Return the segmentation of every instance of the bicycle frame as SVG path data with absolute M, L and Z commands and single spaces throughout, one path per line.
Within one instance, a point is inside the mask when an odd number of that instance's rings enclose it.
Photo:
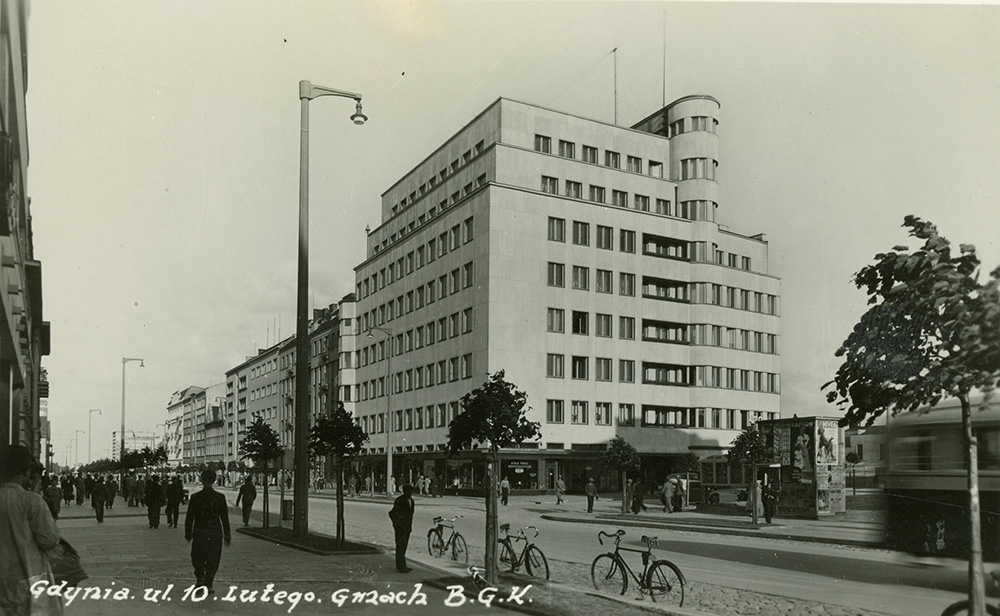
M 539 533 L 536 527 L 531 526 L 520 529 L 517 534 L 512 538 L 509 532 L 509 526 L 505 525 L 499 529 L 504 533 L 504 537 L 499 539 L 499 543 L 507 545 L 514 560 L 512 564 L 515 571 L 526 561 L 528 551 L 533 545 L 524 533 L 525 529 L 534 529 L 534 537 L 537 537 Z M 524 545 L 519 556 L 515 551 L 513 543 L 517 541 L 524 541 Z
M 648 543 L 646 549 L 642 550 L 633 548 L 621 547 L 620 544 L 622 535 L 614 535 L 615 543 L 615 549 L 612 554 L 617 563 L 625 570 L 641 590 L 646 587 L 646 579 L 650 565 L 654 560 L 652 550 L 652 543 Z M 619 553 L 623 551 L 633 552 L 642 554 L 643 566 L 642 574 L 641 578 L 636 575 L 622 555 Z M 600 535 L 599 536 L 599 541 L 603 545 Z

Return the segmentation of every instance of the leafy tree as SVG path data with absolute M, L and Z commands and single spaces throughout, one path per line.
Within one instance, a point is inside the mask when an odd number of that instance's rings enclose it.
M 539 423 L 528 421 L 524 415 L 529 409 L 526 394 L 504 378 L 505 372 L 501 370 L 492 375 L 479 387 L 464 396 L 461 401 L 464 411 L 449 424 L 448 449 L 450 455 L 468 448 L 475 442 L 487 444 L 492 462 L 490 479 L 486 489 L 486 577 L 492 583 L 496 583 L 496 548 L 498 539 L 497 518 L 497 495 L 499 483 L 499 449 L 540 436 Z
M 731 466 L 741 465 L 750 465 L 752 469 L 751 478 L 748 496 L 751 504 L 753 523 L 758 524 L 757 501 L 757 493 L 755 484 L 758 465 L 768 462 L 773 455 L 773 450 L 767 447 L 764 435 L 759 432 L 754 424 L 741 431 L 731 443 L 731 448 L 726 454 Z
M 368 434 L 354 420 L 344 407 L 343 402 L 338 402 L 337 408 L 327 415 L 319 418 L 310 430 L 309 449 L 314 456 L 333 456 L 337 476 L 336 500 L 337 504 L 337 529 L 336 534 L 338 543 L 342 546 L 345 539 L 343 471 L 345 461 L 358 454 L 369 439 Z
M 974 614 L 982 615 L 985 606 L 979 504 L 977 442 L 973 433 L 970 394 L 976 388 L 990 395 L 1000 377 L 1000 268 L 993 270 L 987 283 L 978 282 L 980 262 L 972 245 L 961 245 L 956 256 L 949 241 L 939 234 L 934 224 L 914 216 L 906 216 L 903 225 L 911 236 L 923 241 L 923 246 L 911 253 L 905 245 L 875 256 L 875 262 L 862 268 L 854 277 L 854 284 L 867 293 L 869 308 L 835 355 L 845 359 L 832 381 L 824 385 L 829 403 L 836 403 L 845 413 L 842 425 L 869 425 L 887 410 L 892 414 L 936 405 L 944 396 L 957 397 L 961 406 L 969 491 L 970 541 L 970 602 Z
M 270 462 L 284 454 L 284 447 L 281 447 L 279 433 L 266 423 L 260 415 L 256 415 L 248 428 L 244 442 L 240 446 L 241 459 L 251 459 L 254 463 L 254 468 L 260 468 L 264 474 L 263 491 L 263 527 L 269 526 L 268 479 L 268 470 Z
M 609 442 L 608 447 L 599 460 L 601 467 L 615 471 L 620 476 L 622 495 L 622 515 L 626 515 L 628 508 L 626 488 L 628 475 L 638 475 L 641 469 L 641 460 L 636 449 L 619 435 Z

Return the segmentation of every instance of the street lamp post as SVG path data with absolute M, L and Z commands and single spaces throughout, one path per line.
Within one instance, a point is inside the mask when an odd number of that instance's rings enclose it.
M 382 332 L 385 336 L 386 342 L 386 362 L 387 366 L 386 389 L 386 396 L 387 400 L 386 409 L 386 461 L 387 465 L 386 476 L 386 496 L 388 500 L 393 497 L 390 487 L 390 480 L 393 468 L 391 438 L 393 430 L 392 412 L 391 405 L 392 383 L 391 361 L 392 351 L 392 337 L 393 333 L 388 329 L 380 327 L 371 327 L 370 330 L 375 330 Z M 373 337 L 373 334 L 369 330 L 368 337 Z
M 296 349 L 294 459 L 294 484 L 293 499 L 295 515 L 293 521 L 293 534 L 297 537 L 305 537 L 308 533 L 308 486 L 309 474 L 308 433 L 310 425 L 309 400 L 309 384 L 308 275 L 309 133 L 309 100 L 324 96 L 335 96 L 355 99 L 356 111 L 350 118 L 360 126 L 368 119 L 362 112 L 360 94 L 315 85 L 304 79 L 299 84 L 299 96 L 301 105 L 300 157 L 299 210 Z
M 79 466 L 79 446 L 78 437 L 80 433 L 88 434 L 89 439 L 89 434 L 87 431 L 78 429 L 74 438 L 76 446 L 75 460 L 75 464 Z
M 88 462 L 92 462 L 92 414 L 96 412 L 101 415 L 102 413 L 100 409 L 90 409 L 88 415 Z
M 140 368 L 144 367 L 144 360 L 140 358 L 136 358 L 122 357 L 122 393 L 121 416 L 121 430 L 119 434 L 120 440 L 120 459 L 119 457 L 120 470 L 119 485 L 124 486 L 125 462 L 124 458 L 125 454 L 125 409 L 126 391 L 125 387 L 126 365 L 130 362 L 140 362 Z

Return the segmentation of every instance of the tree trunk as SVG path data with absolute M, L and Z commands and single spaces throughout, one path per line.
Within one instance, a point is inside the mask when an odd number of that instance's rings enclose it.
M 627 499 L 627 474 L 624 470 L 621 473 L 621 480 L 622 502 L 621 512 L 622 516 L 627 515 L 628 506 Z
M 269 528 L 269 516 L 268 479 L 268 466 L 266 461 L 263 470 L 263 524 L 263 528 Z
M 961 403 L 962 413 L 963 434 L 966 442 L 966 461 L 968 472 L 968 481 L 970 526 L 969 561 L 968 571 L 969 575 L 969 590 L 970 614 L 977 616 L 985 616 L 985 587 L 983 573 L 983 561 L 981 539 L 980 503 L 978 481 L 978 473 L 977 438 L 972 427 L 971 416 L 971 407 L 967 391 L 958 396 Z
M 750 499 L 752 514 L 752 523 L 757 526 L 758 522 L 758 500 L 756 487 L 757 473 L 757 463 L 755 460 L 752 464 L 752 475 L 750 483 Z
M 337 473 L 336 503 L 337 513 L 336 537 L 339 544 L 342 548 L 345 540 L 344 500 L 343 483 L 343 460 L 341 459 L 336 463 Z
M 498 538 L 497 517 L 497 501 L 498 473 L 499 466 L 498 461 L 498 454 L 494 445 L 492 449 L 492 459 L 491 468 L 486 485 L 486 511 L 485 576 L 491 585 L 495 585 L 497 581 L 497 570 L 496 555 Z

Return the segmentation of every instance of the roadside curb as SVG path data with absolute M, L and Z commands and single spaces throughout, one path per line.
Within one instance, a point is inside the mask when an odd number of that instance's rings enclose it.
M 750 528 L 740 529 L 728 527 L 669 522 L 654 520 L 627 520 L 611 517 L 596 517 L 588 519 L 583 519 L 566 516 L 547 514 L 541 514 L 541 519 L 560 522 L 588 524 L 607 524 L 612 523 L 625 527 L 647 527 L 736 536 L 743 536 L 798 541 L 806 543 L 815 543 L 868 548 L 885 549 L 885 542 L 850 539 L 838 539 L 827 537 L 806 536 L 786 534 Z
M 357 541 L 351 541 L 351 543 L 369 546 L 364 550 L 352 550 L 336 551 L 322 550 L 298 544 L 294 542 L 279 538 L 270 536 L 260 532 L 259 529 L 247 527 L 237 527 L 236 532 L 258 539 L 267 541 L 295 549 L 318 555 L 325 556 L 371 555 L 389 553 L 381 547 L 369 543 Z M 329 539 L 335 539 L 335 537 L 311 531 L 309 534 Z

